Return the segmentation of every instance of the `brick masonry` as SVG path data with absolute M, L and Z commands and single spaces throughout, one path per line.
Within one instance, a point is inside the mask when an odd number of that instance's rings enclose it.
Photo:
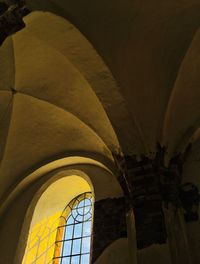
M 100 256 L 106 247 L 107 247 L 117 239 L 127 237 L 126 214 L 126 208 L 125 201 L 123 197 L 119 198 L 115 198 L 111 199 L 111 198 L 106 199 L 95 202 L 94 208 L 94 212 L 93 235 L 93 244 L 92 263 L 94 263 L 96 259 Z
M 124 192 L 129 207 L 133 208 L 135 216 L 137 247 L 140 249 L 147 247 L 153 244 L 161 244 L 166 243 L 167 237 L 163 207 L 168 208 L 169 203 L 176 208 L 182 207 L 185 211 L 185 218 L 187 222 L 198 220 L 199 193 L 195 185 L 187 184 L 187 189 L 181 185 L 183 165 L 186 158 L 190 150 L 191 146 L 189 145 L 185 152 L 186 153 L 176 155 L 171 159 L 168 167 L 164 166 L 164 157 L 167 149 L 158 146 L 158 150 L 154 158 L 149 158 L 142 155 L 138 161 L 135 156 L 127 156 L 113 155 L 120 174 L 118 179 Z
M 158 244 L 166 243 L 167 235 L 166 233 L 164 215 L 162 209 L 162 196 L 160 192 L 160 188 L 159 173 L 153 161 L 149 159 L 145 159 L 139 162 L 134 162 L 131 167 L 128 167 L 128 180 L 132 190 L 132 204 L 134 209 L 136 230 L 137 240 L 137 245 L 138 249 L 144 248 L 149 246 L 155 243 L 160 243 Z

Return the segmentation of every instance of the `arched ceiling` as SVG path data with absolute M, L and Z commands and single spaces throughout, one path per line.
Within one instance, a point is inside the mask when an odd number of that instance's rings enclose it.
M 15 76 L 15 89 L 19 92 L 47 102 L 71 113 L 79 117 L 79 119 L 91 127 L 95 131 L 97 131 L 109 146 L 115 145 L 116 138 L 114 132 L 109 126 L 109 121 L 102 107 L 90 86 L 81 75 L 66 58 L 66 57 L 57 50 L 48 45 L 49 44 L 31 35 L 31 32 L 24 30 L 21 34 L 17 34 L 14 38 L 15 63 L 16 67 Z
M 1 120 L 0 118 L 1 132 L 0 142 L 1 146 L 0 155 L 1 159 L 0 172 L 1 196 L 11 189 L 18 183 L 29 173 L 45 162 L 56 159 L 57 157 L 75 155 L 85 155 L 89 157 L 101 157 L 105 160 L 112 160 L 111 152 L 119 151 L 120 147 L 116 136 L 109 119 L 100 100 L 97 96 L 91 84 L 68 56 L 62 48 L 56 47 L 52 41 L 57 33 L 60 38 L 61 43 L 65 42 L 65 35 L 62 39 L 60 35 L 71 31 L 75 38 L 80 34 L 77 30 L 74 33 L 72 25 L 60 18 L 50 14 L 42 14 L 34 13 L 26 18 L 27 26 L 26 28 L 6 40 L 1 48 L 0 73 L 1 79 L 0 94 Z M 47 38 L 40 38 L 40 34 L 48 31 L 48 21 L 52 22 L 52 27 L 53 37 L 47 34 Z M 114 86 L 114 80 L 109 80 L 110 76 L 102 62 L 101 70 L 110 83 Z M 116 99 L 113 103 L 118 103 L 121 98 L 116 91 Z M 57 20 L 58 26 L 53 28 L 53 23 Z M 67 30 L 63 32 L 63 22 Z M 107 107 L 113 107 L 109 103 L 107 99 Z M 92 84 L 98 83 L 98 80 L 93 80 Z M 36 17 L 42 18 L 44 23 L 40 24 L 41 20 Z M 61 27 L 59 27 L 59 20 L 61 20 Z M 97 73 L 93 72 L 95 78 Z M 43 17 L 46 16 L 46 22 Z
M 74 1 L 70 0 L 66 1 L 48 0 L 42 1 L 36 0 L 28 0 L 27 3 L 31 10 L 40 10 L 49 11 L 70 20 L 88 39 L 106 62 L 118 83 L 122 94 L 126 102 L 126 106 L 129 110 L 139 132 L 140 139 L 144 144 L 146 152 L 155 151 L 156 142 L 165 143 L 173 150 L 177 142 L 169 141 L 165 131 L 171 130 L 170 126 L 174 126 L 174 130 L 179 131 L 179 122 L 173 123 L 166 125 L 165 116 L 170 112 L 169 107 L 170 98 L 174 93 L 174 88 L 177 84 L 176 80 L 182 63 L 200 25 L 200 4 L 198 0 L 186 0 L 182 1 L 178 0 L 160 1 L 156 0 L 152 1 L 131 1 L 127 0 L 109 1 Z M 178 92 L 175 101 L 185 100 L 184 97 L 180 99 Z
M 9 40 L 5 41 L 3 45 L 3 49 L 0 49 L 1 67 L 0 68 L 0 81 L 1 79 L 0 86 L 0 91 L 4 90 L 9 91 L 12 86 L 13 88 L 14 84 L 14 78 L 15 66 L 13 62 L 14 52 L 13 47 L 13 43 L 10 38 Z M 6 71 L 4 70 L 7 69 Z
M 47 12 L 34 12 L 25 18 L 25 22 L 28 26 L 28 31 L 29 33 L 58 51 L 71 62 L 90 84 L 92 89 L 98 97 L 118 137 L 121 146 L 126 153 L 137 153 L 137 154 L 145 152 L 145 143 L 141 136 L 141 132 L 138 127 L 136 122 L 134 120 L 130 121 L 132 118 L 127 108 L 126 103 L 120 92 L 118 87 L 108 68 L 89 42 L 73 25 L 66 20 Z M 51 30 L 47 29 L 51 28 Z
M 9 164 L 18 171 L 18 175 L 22 174 L 22 168 L 28 169 L 40 161 L 67 150 L 74 151 L 96 152 L 112 160 L 110 152 L 116 152 L 121 147 L 126 154 L 133 153 L 138 155 L 155 153 L 157 142 L 168 147 L 168 161 L 175 151 L 184 149 L 199 128 L 200 114 L 198 105 L 200 101 L 198 68 L 199 64 L 199 44 L 200 4 L 199 0 L 139 1 L 120 0 L 116 2 L 108 1 L 101 1 L 27 0 L 28 7 L 32 10 L 50 11 L 52 14 L 45 12 L 33 12 L 25 18 L 26 28 L 6 40 L 0 51 L 0 76 L 2 80 L 0 87 L 0 91 L 3 102 L 1 109 L 5 112 L 2 124 L 4 130 L 1 142 L 2 171 L 9 179 L 13 178 Z M 36 150 L 32 164 L 28 162 L 28 154 L 24 161 L 19 160 L 17 151 L 23 152 L 23 147 L 11 140 L 11 136 L 24 141 L 23 131 L 27 133 L 32 133 L 31 146 Z M 44 134 L 47 130 L 49 139 L 43 144 Z M 11 161 L 10 157 L 17 157 L 15 166 Z M 66 140 L 65 134 L 69 138 L 73 136 L 74 140 Z M 17 94 L 9 92 L 13 89 L 17 89 Z M 54 141 L 52 150 L 48 143 Z M 14 113 L 19 112 L 18 122 Z M 9 140 L 5 146 L 7 132 Z M 76 27 L 72 26 L 67 20 L 71 21 Z M 101 58 L 108 64 L 107 68 Z M 28 150 L 29 145 L 24 144 Z M 111 71 L 115 79 L 112 78 Z M 65 118 L 66 122 L 62 123 Z
M 134 124 L 134 128 L 131 132 L 133 139 L 137 135 L 140 147 L 136 154 L 155 152 L 156 143 L 167 146 L 167 162 L 175 152 L 184 150 L 189 142 L 196 141 L 194 148 L 197 149 L 198 135 L 197 131 L 200 125 L 200 114 L 199 106 L 200 100 L 199 87 L 200 81 L 198 72 L 199 66 L 199 44 L 200 4 L 199 0 L 139 1 L 120 0 L 114 1 L 67 1 L 47 0 L 43 1 L 35 0 L 28 0 L 27 3 L 31 10 L 38 10 L 49 11 L 70 20 L 92 44 L 107 64 L 118 83 L 120 91 L 125 101 L 125 106 L 130 114 L 130 124 Z M 130 142 L 128 151 L 133 152 L 136 144 L 132 144 L 130 135 L 126 140 Z M 123 130 L 128 130 L 126 125 Z
M 180 146 L 183 140 L 188 142 L 192 136 L 198 128 L 200 124 L 200 91 L 199 87 L 200 81 L 199 69 L 200 65 L 200 57 L 199 53 L 200 45 L 200 30 L 198 30 L 195 35 L 185 56 L 180 67 L 174 87 L 168 104 L 168 108 L 166 112 L 166 116 L 164 130 L 163 128 L 165 134 L 164 137 L 166 141 L 171 143 L 170 147 L 174 149 L 169 149 L 169 151 L 173 153 L 173 151 L 177 149 L 175 148 Z
M 83 152 L 102 155 L 111 158 L 108 149 L 100 137 L 82 121 L 72 114 L 44 101 L 36 99 L 32 97 L 23 94 L 17 93 L 14 99 L 13 108 L 9 131 L 5 150 L 1 165 L 1 183 L 4 188 L 16 180 L 16 176 L 20 176 L 24 174 L 34 166 L 35 167 L 39 164 L 44 161 L 60 155 L 70 155 L 70 153 L 78 153 Z M 1 192 L 4 191 L 2 187 Z

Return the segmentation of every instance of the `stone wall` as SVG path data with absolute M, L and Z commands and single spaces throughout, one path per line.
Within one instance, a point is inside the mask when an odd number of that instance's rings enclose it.
M 132 164 L 131 168 L 128 168 L 128 172 L 129 182 L 131 185 L 133 190 L 132 195 L 132 202 L 134 209 L 136 229 L 137 239 L 137 245 L 138 249 L 144 248 L 153 244 L 161 244 L 166 243 L 166 239 L 167 237 L 166 233 L 164 215 L 162 209 L 162 198 L 160 190 L 159 174 L 155 165 L 150 159 L 145 159 L 143 160 Z
M 25 24 L 22 18 L 30 12 L 26 6 L 25 7 L 25 2 L 20 0 L 16 1 L 12 0 L 14 1 L 10 1 L 0 2 L 0 46 L 8 36 L 20 30 L 25 27 Z
M 99 257 L 106 247 L 107 247 L 117 239 L 127 237 L 126 216 L 126 209 L 125 202 L 124 198 L 115 198 L 113 199 L 109 198 L 95 202 L 94 208 L 94 212 L 93 235 L 93 251 L 92 255 L 93 259 L 93 262 Z

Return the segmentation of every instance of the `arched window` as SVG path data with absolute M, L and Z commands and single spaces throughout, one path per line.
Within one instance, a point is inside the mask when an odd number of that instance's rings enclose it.
M 89 264 L 91 258 L 90 251 L 93 215 L 93 197 L 91 187 L 86 180 L 81 177 L 75 175 L 71 175 L 60 179 L 51 184 L 41 195 L 35 207 L 31 222 L 25 250 L 22 262 L 24 264 L 64 264 L 68 263 L 73 264 Z M 21 242 L 22 244 L 24 241 L 24 236 Z
M 64 210 L 60 218 L 60 221 L 57 232 L 56 241 L 55 251 L 53 261 L 54 264 L 89 264 L 91 257 L 90 250 L 91 252 L 91 244 L 92 222 L 93 209 L 92 194 L 89 192 L 80 195 L 73 199 Z

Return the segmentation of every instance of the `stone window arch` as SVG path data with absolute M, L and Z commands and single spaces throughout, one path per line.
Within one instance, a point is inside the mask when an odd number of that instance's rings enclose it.
M 25 252 L 22 263 L 25 264 L 64 264 L 68 263 L 72 264 L 89 264 L 91 259 L 90 254 L 90 249 L 92 229 L 93 213 L 93 202 L 94 196 L 92 192 L 91 187 L 86 180 L 78 176 L 75 175 L 62 178 L 56 181 L 49 186 L 39 199 L 35 208 L 28 236 Z M 72 234 L 69 233 L 71 228 Z M 77 242 L 80 242 L 78 246 Z

